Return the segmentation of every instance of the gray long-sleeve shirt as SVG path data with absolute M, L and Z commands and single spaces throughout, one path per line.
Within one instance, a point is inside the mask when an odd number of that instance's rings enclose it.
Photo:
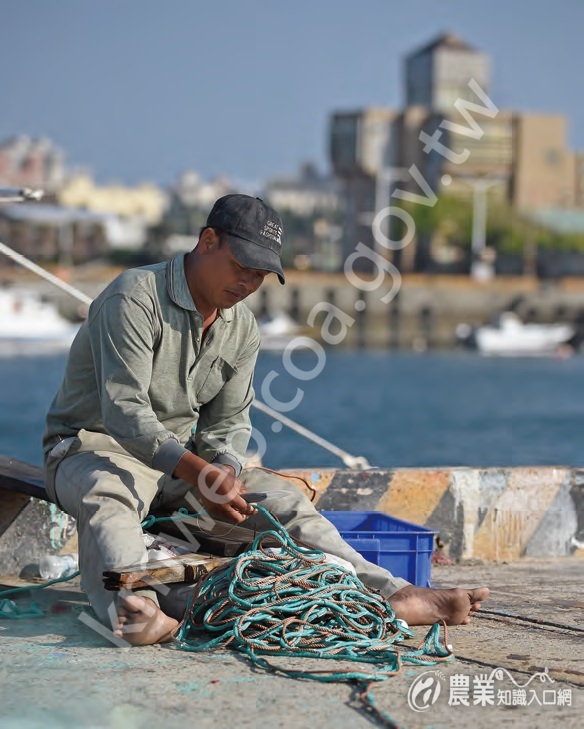
M 238 474 L 245 462 L 245 454 L 251 431 L 249 408 L 254 396 L 252 382 L 260 338 L 254 316 L 244 303 L 238 303 L 230 309 L 220 310 L 201 346 L 203 318 L 196 309 L 186 281 L 183 255 L 167 262 L 125 271 L 110 284 L 91 305 L 88 316 L 72 344 L 62 384 L 49 410 L 43 444 L 45 455 L 61 439 L 75 435 L 82 429 L 109 434 L 134 457 L 151 467 L 171 475 L 187 446 L 205 460 L 232 464 Z

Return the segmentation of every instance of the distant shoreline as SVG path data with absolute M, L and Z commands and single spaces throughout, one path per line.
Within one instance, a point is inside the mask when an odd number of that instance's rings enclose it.
M 584 323 L 584 278 L 565 278 L 555 282 L 541 281 L 532 277 L 499 277 L 487 282 L 478 282 L 467 276 L 447 275 L 404 275 L 398 297 L 386 305 L 381 300 L 382 290 L 365 295 L 348 282 L 344 274 L 292 270 L 286 272 L 287 283 L 284 287 L 268 279 L 263 287 L 245 302 L 256 315 L 283 310 L 291 315 L 301 326 L 305 326 L 309 313 L 316 302 L 329 302 L 355 319 L 355 323 L 342 345 L 351 348 L 388 348 L 401 350 L 450 349 L 456 344 L 455 327 L 463 322 L 473 326 L 483 325 L 520 298 L 517 311 L 524 320 L 542 323 Z M 70 319 L 79 319 L 80 312 L 76 301 L 30 273 L 3 264 L 0 268 L 0 285 L 26 286 L 56 301 L 61 312 Z M 70 272 L 60 271 L 64 279 L 91 297 L 95 296 L 125 268 L 94 263 L 77 267 Z M 359 297 L 367 301 L 367 310 L 356 314 L 355 302 Z M 319 319 L 315 329 L 306 328 L 306 333 L 318 338 Z M 359 274 L 365 282 L 367 274 Z M 59 275 L 58 268 L 51 271 Z

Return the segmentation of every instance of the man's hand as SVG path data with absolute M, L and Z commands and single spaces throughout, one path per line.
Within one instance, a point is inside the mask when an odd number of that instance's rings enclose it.
M 254 507 L 241 498 L 241 494 L 246 493 L 246 489 L 243 483 L 235 477 L 233 468 L 225 464 L 216 465 L 210 464 L 193 454 L 187 453 L 181 458 L 175 470 L 175 476 L 187 481 L 198 487 L 202 502 L 209 513 L 226 520 L 239 523 L 255 512 Z
M 204 504 L 210 513 L 239 523 L 255 512 L 253 506 L 241 498 L 241 494 L 248 493 L 245 485 L 235 477 L 235 471 L 232 466 L 225 464 L 209 464 L 203 471 L 199 477 L 199 489 Z

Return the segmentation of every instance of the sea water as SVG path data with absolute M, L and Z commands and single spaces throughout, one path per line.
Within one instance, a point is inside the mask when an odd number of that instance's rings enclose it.
M 329 350 L 319 360 L 313 352 L 296 353 L 286 365 L 281 354 L 260 354 L 255 379 L 256 396 L 352 455 L 364 456 L 372 466 L 389 467 L 441 466 L 584 465 L 584 397 L 581 389 L 584 378 L 584 356 L 567 359 L 488 359 L 469 353 L 432 353 L 356 352 Z M 41 464 L 41 440 L 45 413 L 60 382 L 65 364 L 64 354 L 37 356 L 16 356 L 0 358 L 0 453 L 35 464 Z M 340 459 L 255 410 L 251 410 L 255 433 L 251 446 L 261 445 L 263 465 L 274 468 L 297 467 L 342 466 Z

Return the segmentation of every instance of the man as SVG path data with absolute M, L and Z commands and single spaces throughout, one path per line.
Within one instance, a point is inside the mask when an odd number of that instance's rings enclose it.
M 134 645 L 166 641 L 178 622 L 162 609 L 158 593 L 153 588 L 119 599 L 102 587 L 103 570 L 140 562 L 146 555 L 140 523 L 148 513 L 186 506 L 204 508 L 221 524 L 243 525 L 251 534 L 266 528 L 259 513 L 241 497 L 248 490 L 272 492 L 286 490 L 287 496 L 268 497 L 264 503 L 285 525 L 292 536 L 351 562 L 362 581 L 389 596 L 396 613 L 411 624 L 432 623 L 441 618 L 451 623 L 464 623 L 488 593 L 486 587 L 472 590 L 430 590 L 415 587 L 363 559 L 343 541 L 333 525 L 319 515 L 301 490 L 287 481 L 253 468 L 241 474 L 250 433 L 249 409 L 253 398 L 252 380 L 260 336 L 253 315 L 243 302 L 273 272 L 285 283 L 280 260 L 282 228 L 280 217 L 260 199 L 234 193 L 216 201 L 194 251 L 166 262 L 123 272 L 95 300 L 72 346 L 62 384 L 50 408 L 44 439 L 47 490 L 58 505 L 77 519 L 82 585 L 99 619 Z

